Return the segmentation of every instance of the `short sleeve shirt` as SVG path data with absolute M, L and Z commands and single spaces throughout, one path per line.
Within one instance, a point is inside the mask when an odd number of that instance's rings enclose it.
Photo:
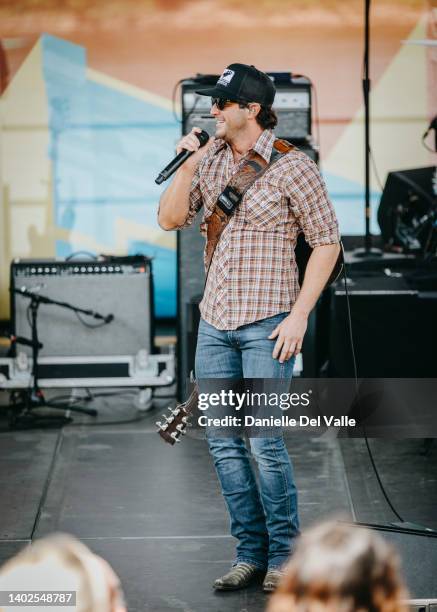
M 317 166 L 304 152 L 293 150 L 279 158 L 246 192 L 240 204 L 223 231 L 214 253 L 200 307 L 201 315 L 208 323 L 221 330 L 231 330 L 283 312 L 289 312 L 297 298 L 299 290 L 298 273 L 294 252 L 298 235 L 302 230 L 310 247 L 338 243 L 340 239 L 337 219 L 325 185 Z M 182 228 L 191 224 L 203 205 L 203 220 L 212 214 L 219 195 L 224 190 L 232 175 L 238 171 L 245 157 L 235 163 L 230 145 L 217 138 L 196 169 L 191 188 L 189 212 Z M 275 137 L 271 130 L 264 130 L 252 148 L 269 162 Z

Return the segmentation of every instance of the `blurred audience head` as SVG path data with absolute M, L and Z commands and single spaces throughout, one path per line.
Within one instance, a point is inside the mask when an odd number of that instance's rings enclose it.
M 293 556 L 286 569 L 284 577 L 268 606 L 268 612 L 406 612 L 408 608 L 405 602 L 408 596 L 399 575 L 398 558 L 392 547 L 373 531 L 346 524 L 332 521 L 320 525 L 309 530 L 303 534 Z
M 106 561 L 93 553 L 82 543 L 70 536 L 62 534 L 56 534 L 37 541 L 23 550 L 3 565 L 0 569 L 0 591 L 76 591 L 76 603 L 75 612 L 126 612 L 125 606 L 119 580 L 115 573 Z M 17 607 L 0 607 L 0 612 L 15 612 Z M 72 608 L 50 607 L 50 610 L 66 610 Z

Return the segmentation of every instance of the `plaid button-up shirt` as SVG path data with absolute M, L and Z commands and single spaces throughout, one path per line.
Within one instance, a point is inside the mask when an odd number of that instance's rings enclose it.
M 336 216 L 316 164 L 305 154 L 296 150 L 283 155 L 247 190 L 240 204 L 222 233 L 213 256 L 200 309 L 202 318 L 219 330 L 234 330 L 241 326 L 281 313 L 290 311 L 299 293 L 298 272 L 294 252 L 298 233 L 302 230 L 310 247 L 336 243 L 340 240 Z M 203 204 L 204 220 L 212 213 L 218 198 L 234 173 L 238 171 L 245 157 L 235 163 L 230 146 L 218 138 L 201 161 L 195 173 L 191 187 L 189 212 L 181 228 L 190 225 Z M 270 130 L 264 130 L 252 148 L 269 162 L 275 136 Z

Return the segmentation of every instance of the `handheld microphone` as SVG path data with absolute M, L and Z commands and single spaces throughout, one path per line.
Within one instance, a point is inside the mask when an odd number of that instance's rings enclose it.
M 155 183 L 159 185 L 169 178 L 173 173 L 177 171 L 182 164 L 195 152 L 184 149 L 163 169 L 155 180 Z M 209 135 L 206 131 L 202 130 L 201 132 L 195 134 L 200 142 L 200 147 L 202 147 L 207 143 L 209 139 Z

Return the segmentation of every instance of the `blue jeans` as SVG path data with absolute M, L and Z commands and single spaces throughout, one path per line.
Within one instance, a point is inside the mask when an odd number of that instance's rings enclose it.
M 254 437 L 249 439 L 251 453 L 258 467 L 259 477 L 257 484 L 251 465 L 248 451 L 242 437 L 216 437 L 207 434 L 207 440 L 230 517 L 231 534 L 238 540 L 236 563 L 245 561 L 263 569 L 280 567 L 289 557 L 294 547 L 294 541 L 299 533 L 297 494 L 291 462 L 282 435 L 271 437 Z M 195 367 L 200 392 L 202 392 L 202 379 L 215 378 L 237 379 L 252 378 L 276 378 L 291 381 L 294 358 L 281 364 L 271 356 L 276 340 L 268 340 L 269 335 L 288 313 L 283 313 L 239 328 L 234 331 L 220 331 L 201 319 L 199 327 Z

